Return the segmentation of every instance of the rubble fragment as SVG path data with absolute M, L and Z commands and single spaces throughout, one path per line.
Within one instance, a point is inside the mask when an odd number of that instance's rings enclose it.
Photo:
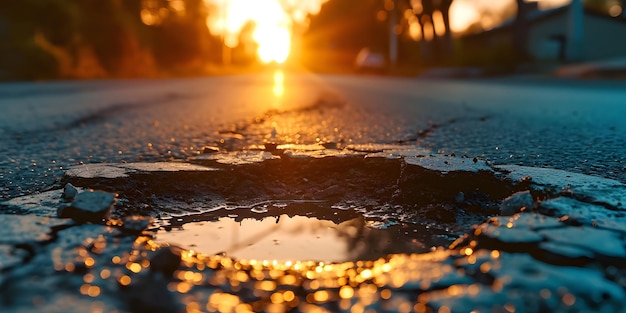
M 529 191 L 524 191 L 522 192 L 518 192 L 508 197 L 504 200 L 500 206 L 500 214 L 504 216 L 510 216 L 514 214 L 518 213 L 526 209 L 531 209 L 534 205 L 533 198 Z
M 50 239 L 52 233 L 51 228 L 59 226 L 71 225 L 73 222 L 66 219 L 51 218 L 28 215 L 23 216 L 19 215 L 0 214 L 0 244 L 9 244 L 16 245 L 31 244 L 48 240 Z
M 75 198 L 78 193 L 78 191 L 71 183 L 67 183 L 63 189 L 62 198 L 67 201 L 71 201 Z
M 438 155 L 437 156 L 415 157 L 407 157 L 404 159 L 407 164 L 421 167 L 428 170 L 434 171 L 438 171 L 444 174 L 451 172 L 471 172 L 475 173 L 480 172 L 492 172 L 493 170 L 487 165 L 485 161 L 479 160 L 474 161 L 473 159 Z
M 117 200 L 116 195 L 111 193 L 100 191 L 94 191 L 90 190 L 78 194 L 69 207 L 63 207 L 59 209 L 59 217 L 64 218 L 70 218 L 79 222 L 88 222 L 97 223 L 108 217 L 113 206 Z
M 123 223 L 123 229 L 131 232 L 138 233 L 142 232 L 144 230 L 149 227 L 153 220 L 152 217 L 144 216 L 133 215 L 131 216 L 127 216 L 122 219 Z

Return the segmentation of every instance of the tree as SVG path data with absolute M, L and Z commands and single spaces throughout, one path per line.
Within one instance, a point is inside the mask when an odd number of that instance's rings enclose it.
M 453 0 L 440 0 L 440 4 L 439 9 L 441 11 L 443 19 L 445 32 L 444 37 L 444 51 L 447 56 L 451 56 L 453 53 L 453 47 L 449 13 Z
M 429 61 L 439 62 L 443 61 L 442 58 L 450 58 L 453 53 L 453 48 L 449 13 L 453 0 L 423 0 L 419 1 L 406 0 L 406 2 L 413 11 L 421 27 L 422 31 L 424 31 L 425 21 L 433 23 L 433 16 L 436 12 L 440 12 L 443 19 L 443 38 L 439 38 L 435 33 L 431 44 L 427 45 L 427 48 L 436 52 L 430 55 L 436 56 Z
M 203 0 L 185 0 L 183 3 L 182 11 L 177 11 L 169 6 L 168 2 L 163 2 L 163 8 L 171 11 L 159 23 L 147 27 L 150 35 L 149 45 L 152 50 L 156 60 L 159 65 L 165 68 L 174 68 L 187 65 L 201 58 L 205 58 L 209 51 L 209 41 L 211 37 L 206 23 L 207 15 Z
M 303 37 L 303 44 L 308 58 L 323 58 L 327 62 L 335 64 L 333 65 L 352 66 L 356 56 L 361 49 L 366 47 L 375 52 L 384 52 L 388 50 L 389 34 L 383 2 L 379 0 L 330 0 L 322 6 L 319 14 L 310 17 L 309 28 Z M 319 60 L 311 60 L 309 65 L 316 66 L 321 65 Z
M 207 63 L 204 58 L 208 58 L 211 37 L 206 24 L 207 13 L 205 0 L 44 0 L 21 0 L 17 1 L 0 1 L 0 62 L 0 79 L 29 79 L 72 78 L 149 76 L 161 72 L 171 72 L 182 68 L 196 70 Z M 143 19 L 145 13 L 156 12 L 160 23 L 148 23 Z M 191 69 L 190 64 L 198 67 Z
M 56 42 L 63 43 L 71 39 L 73 24 L 70 12 L 64 5 L 64 0 L 39 1 L 35 0 L 24 0 L 20 1 L 0 1 L 0 52 L 0 80 L 11 79 L 25 80 L 32 79 L 49 79 L 58 76 L 59 69 L 54 56 L 36 43 L 35 39 L 38 33 L 42 33 Z

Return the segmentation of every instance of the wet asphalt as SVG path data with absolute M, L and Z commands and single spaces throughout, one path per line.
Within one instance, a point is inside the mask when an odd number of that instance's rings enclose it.
M 624 195 L 626 142 L 626 88 L 618 82 L 556 80 L 551 78 L 523 77 L 495 80 L 453 81 L 400 78 L 329 76 L 270 71 L 257 75 L 161 80 L 0 84 L 0 140 L 3 146 L 0 161 L 3 237 L 0 243 L 1 311 L 135 311 L 344 311 L 367 310 L 397 312 L 412 311 L 459 312 L 472 311 L 545 312 L 624 311 L 626 241 Z M 327 269 L 323 263 L 256 264 L 222 255 L 208 256 L 156 245 L 151 238 L 164 228 L 150 227 L 143 233 L 123 227 L 125 215 L 151 215 L 162 227 L 163 217 L 184 212 L 210 200 L 222 213 L 203 212 L 205 221 L 230 216 L 223 210 L 259 208 L 248 201 L 275 204 L 277 209 L 295 199 L 311 203 L 323 200 L 330 206 L 341 206 L 371 222 L 413 224 L 423 220 L 450 236 L 435 251 L 418 254 L 381 255 L 372 261 L 335 263 Z M 119 200 L 106 224 L 56 218 L 61 190 L 67 181 L 84 188 L 102 189 L 118 194 Z M 108 177 L 92 165 L 133 163 L 186 162 L 223 172 L 210 180 L 201 178 L 208 170 L 172 170 L 170 174 L 141 165 L 133 168 L 126 177 Z M 531 190 L 535 202 L 520 215 L 499 218 L 497 208 L 504 198 L 519 190 Z M 286 207 L 286 211 L 268 212 L 268 216 L 310 214 L 339 224 L 355 216 L 338 217 L 310 207 Z M 93 176 L 67 175 L 68 168 L 83 168 Z

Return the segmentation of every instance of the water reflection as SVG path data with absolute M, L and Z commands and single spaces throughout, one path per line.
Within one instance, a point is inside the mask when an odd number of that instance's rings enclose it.
M 430 229 L 417 225 L 396 225 L 383 229 L 369 228 L 364 218 L 360 217 L 337 224 L 331 221 L 299 216 L 280 215 L 276 217 L 268 217 L 261 220 L 255 219 L 244 219 L 239 222 L 227 217 L 212 221 L 187 223 L 170 231 L 162 231 L 157 234 L 157 242 L 177 244 L 189 249 L 209 254 L 224 253 L 228 256 L 238 259 L 290 261 L 305 260 L 332 262 L 339 262 L 372 259 L 395 253 L 423 253 L 431 250 L 432 246 L 443 246 L 449 244 L 450 239 L 440 234 L 432 233 Z

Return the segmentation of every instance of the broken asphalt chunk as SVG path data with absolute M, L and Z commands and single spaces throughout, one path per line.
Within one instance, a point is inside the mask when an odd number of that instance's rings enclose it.
M 597 255 L 623 259 L 626 259 L 626 250 L 619 234 L 618 233 L 602 229 L 598 229 L 591 227 L 584 226 L 582 227 L 570 227 L 554 229 L 548 229 L 540 230 L 538 233 L 549 241 L 558 244 L 576 247 L 590 251 Z
M 218 147 L 210 146 L 206 146 L 202 148 L 202 153 L 205 154 L 216 153 L 220 151 Z
M 31 215 L 19 216 L 21 215 L 8 215 L 0 214 L 0 244 L 9 244 L 13 245 L 30 244 L 49 240 L 52 232 L 51 228 L 59 226 L 63 226 L 72 224 L 71 220 L 35 216 Z
M 153 163 L 140 162 L 136 163 L 110 164 L 89 164 L 72 167 L 64 175 L 69 178 L 81 178 L 85 179 L 94 178 L 107 178 L 111 179 L 128 177 L 132 174 L 137 173 L 164 172 L 204 172 L 215 171 L 216 169 L 203 166 L 186 163 L 176 162 L 157 162 Z
M 67 201 L 62 198 L 63 189 L 55 189 L 53 190 L 47 191 L 11 199 L 4 202 L 0 202 L 0 206 L 6 206 L 10 212 L 14 212 L 20 215 L 26 215 L 31 214 L 44 217 L 57 217 L 59 208 L 70 205 Z M 78 192 L 82 190 L 82 188 L 77 188 Z
M 445 305 L 449 308 L 448 312 L 466 312 L 468 308 L 480 308 L 482 312 L 505 312 L 509 311 L 522 312 L 622 312 L 623 299 L 626 295 L 622 287 L 615 283 L 605 279 L 604 274 L 596 269 L 567 266 L 557 266 L 544 263 L 527 254 L 499 252 L 497 258 L 490 257 L 490 251 L 477 251 L 474 261 L 460 265 L 469 273 L 487 273 L 495 279 L 487 294 L 481 294 L 477 288 L 463 292 L 443 294 L 439 291 L 430 294 L 435 296 L 430 298 L 432 307 L 437 308 Z M 515 303 L 514 310 L 501 310 L 503 303 L 502 299 L 506 299 L 506 303 Z M 558 301 L 566 295 L 573 301 Z M 497 296 L 491 295 L 491 291 L 496 292 Z M 556 300 L 552 295 L 558 296 Z
M 12 246 L 13 245 L 0 244 L 0 274 L 8 269 L 18 266 L 26 260 L 29 255 L 29 251 Z M 2 285 L 7 278 L 6 275 L 0 275 L 0 285 Z
M 501 215 L 506 216 L 510 216 L 526 209 L 531 209 L 534 205 L 533 198 L 529 191 L 521 191 L 523 192 L 518 192 L 508 197 L 504 200 L 500 206 L 500 211 Z
M 484 161 L 465 158 L 438 155 L 437 156 L 417 157 L 407 157 L 404 159 L 407 164 L 421 167 L 428 170 L 441 172 L 443 174 L 450 172 L 471 172 L 475 173 L 480 172 L 494 172 Z
M 71 201 L 75 198 L 78 193 L 78 191 L 71 183 L 67 183 L 63 189 L 62 198 L 67 201 Z
M 538 230 L 545 229 L 549 229 L 565 227 L 565 225 L 553 217 L 549 217 L 533 213 L 522 213 L 517 214 L 512 217 L 495 217 L 491 219 L 486 223 L 479 225 L 473 233 L 473 238 L 477 241 L 479 246 L 485 248 L 507 251 L 522 252 L 529 252 L 535 249 L 536 245 L 544 240 L 544 237 L 538 233 Z
M 117 199 L 115 194 L 101 191 L 86 191 L 78 194 L 69 207 L 63 207 L 59 209 L 59 217 L 66 218 L 70 218 L 78 222 L 88 222 L 97 223 L 108 218 L 111 210 Z
M 583 202 L 573 199 L 565 197 L 556 198 L 541 202 L 540 207 L 541 212 L 561 218 L 570 224 L 591 226 L 604 229 L 616 231 L 626 234 L 626 212 L 618 210 L 610 210 L 602 206 Z
M 132 216 L 127 216 L 122 219 L 123 223 L 122 227 L 124 230 L 136 233 L 139 233 L 149 227 L 152 222 L 152 217 L 146 216 L 142 216 L 134 215 Z
M 546 191 L 551 189 L 560 190 L 567 192 L 567 196 L 584 202 L 598 204 L 609 207 L 615 210 L 626 211 L 626 186 L 620 182 L 616 180 L 553 169 L 545 168 L 528 167 L 513 165 L 499 165 L 493 167 L 498 171 L 505 172 L 508 179 L 512 181 L 517 182 L 524 180 L 529 181 L 533 190 Z

